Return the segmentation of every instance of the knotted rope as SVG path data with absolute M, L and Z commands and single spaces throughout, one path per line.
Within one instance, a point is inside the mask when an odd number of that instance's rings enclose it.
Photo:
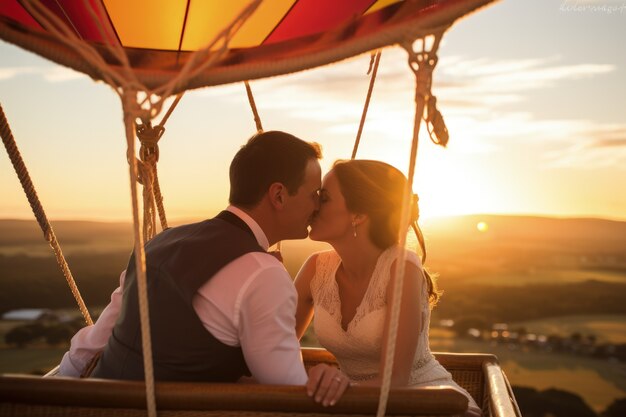
M 42 206 L 24 162 L 22 158 L 1 105 L 0 104 L 0 134 L 9 157 L 37 221 L 44 234 L 44 237 L 53 250 L 58 264 L 62 271 L 87 325 L 94 324 L 88 311 L 73 277 L 51 225 Z
M 137 181 L 143 185 L 143 235 L 144 241 L 147 241 L 156 235 L 155 214 L 155 193 L 156 167 L 159 157 L 159 153 L 158 142 L 164 131 L 163 127 L 157 126 L 153 127 L 149 121 L 143 124 L 138 124 L 135 126 L 136 134 L 141 144 L 139 153 L 140 160 L 136 161 L 138 169 Z
M 351 159 L 355 159 L 356 155 L 360 142 L 360 140 L 366 117 L 374 85 L 381 56 L 382 52 L 381 49 L 375 53 L 372 53 L 370 61 L 369 69 L 367 74 L 372 74 L 370 80 L 369 86 L 364 107 L 361 118 L 351 157 Z
M 436 53 L 441 39 L 446 28 L 441 28 L 433 32 L 434 41 L 430 51 L 426 51 L 426 38 L 421 38 L 421 51 L 413 51 L 413 39 L 408 40 L 401 45 L 407 50 L 409 66 L 416 77 L 414 126 L 406 188 L 403 199 L 403 206 L 400 223 L 401 227 L 400 236 L 406 236 L 408 231 L 413 195 L 412 190 L 419 139 L 419 131 L 425 108 L 425 104 L 431 96 L 432 74 L 437 62 L 437 57 Z M 377 417 L 381 417 L 385 414 L 391 381 L 399 322 L 402 292 L 404 279 L 406 254 L 404 250 L 401 250 L 396 263 L 390 320 L 390 325 L 386 344 L 383 377 L 377 413 Z
M 165 123 L 182 97 L 183 93 L 179 93 L 158 126 L 152 126 L 151 121 L 148 120 L 136 125 L 136 133 L 141 145 L 139 153 L 140 159 L 137 163 L 139 171 L 138 180 L 143 186 L 143 199 L 144 205 L 143 232 L 144 240 L 147 241 L 156 235 L 155 204 L 159 215 L 162 231 L 168 227 L 161 190 L 159 184 L 157 168 L 157 163 L 159 159 L 159 150 L 158 143 L 162 136 L 165 130 Z

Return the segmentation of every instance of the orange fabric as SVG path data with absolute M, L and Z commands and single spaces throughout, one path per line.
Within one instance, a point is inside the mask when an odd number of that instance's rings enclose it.
M 405 41 L 409 37 L 425 36 L 433 28 L 444 26 L 494 0 L 264 0 L 232 37 L 228 52 L 170 94 L 186 89 L 285 74 L 327 64 L 369 51 Z M 120 62 L 103 43 L 111 44 L 120 41 L 136 76 L 146 88 L 156 88 L 171 79 L 189 59 L 189 52 L 207 44 L 249 4 L 250 0 L 215 1 L 163 0 L 86 0 L 44 0 L 32 3 L 47 8 L 80 39 L 90 42 L 113 71 L 120 69 Z M 73 48 L 48 33 L 27 11 L 24 0 L 0 0 L 0 38 L 97 79 L 103 79 L 102 70 L 88 62 Z M 107 42 L 102 41 L 101 27 Z

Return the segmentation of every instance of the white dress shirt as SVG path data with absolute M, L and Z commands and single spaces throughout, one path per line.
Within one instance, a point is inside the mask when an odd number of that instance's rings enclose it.
M 275 384 L 305 385 L 307 377 L 302 361 L 299 344 L 295 331 L 295 316 L 297 301 L 297 294 L 291 278 L 280 261 L 267 253 L 251 252 L 236 259 L 225 266 L 200 288 L 192 301 L 196 313 L 207 330 L 220 341 L 229 346 L 241 346 L 247 364 L 253 377 L 260 383 Z M 120 286 L 113 292 L 110 303 L 103 311 L 95 324 L 81 329 L 72 339 L 70 349 L 64 356 L 60 364 L 59 375 L 78 377 L 89 360 L 106 345 L 121 309 L 122 291 L 126 271 L 120 275 Z M 269 246 L 267 238 L 258 224 L 243 211 L 233 206 L 226 209 L 241 218 L 251 229 L 260 246 L 267 251 Z

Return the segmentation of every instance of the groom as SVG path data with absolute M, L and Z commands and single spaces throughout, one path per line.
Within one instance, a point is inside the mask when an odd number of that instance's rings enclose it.
M 318 208 L 318 192 L 321 185 L 320 150 L 318 145 L 305 142 L 284 132 L 272 131 L 255 135 L 236 154 L 230 166 L 230 206 L 212 219 L 165 230 L 146 244 L 146 260 L 155 380 L 172 381 L 208 381 L 231 382 L 250 374 L 260 383 L 306 385 L 308 393 L 326 404 L 337 400 L 348 385 L 347 377 L 335 369 L 327 366 L 313 368 L 308 379 L 301 359 L 299 343 L 295 333 L 296 292 L 289 275 L 280 261 L 266 252 L 269 247 L 281 240 L 306 238 L 312 215 Z M 78 376 L 88 359 L 103 349 L 103 353 L 91 376 L 101 378 L 140 380 L 144 378 L 136 276 L 132 256 L 126 272 L 122 274 L 120 287 L 112 295 L 111 301 L 95 325 L 84 328 L 75 335 L 60 367 L 60 375 Z

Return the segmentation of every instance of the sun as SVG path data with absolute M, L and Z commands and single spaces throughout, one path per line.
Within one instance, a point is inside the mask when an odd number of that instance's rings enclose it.
M 479 232 L 483 233 L 488 231 L 489 227 L 489 226 L 486 222 L 482 221 L 481 221 L 477 223 L 476 227 Z

